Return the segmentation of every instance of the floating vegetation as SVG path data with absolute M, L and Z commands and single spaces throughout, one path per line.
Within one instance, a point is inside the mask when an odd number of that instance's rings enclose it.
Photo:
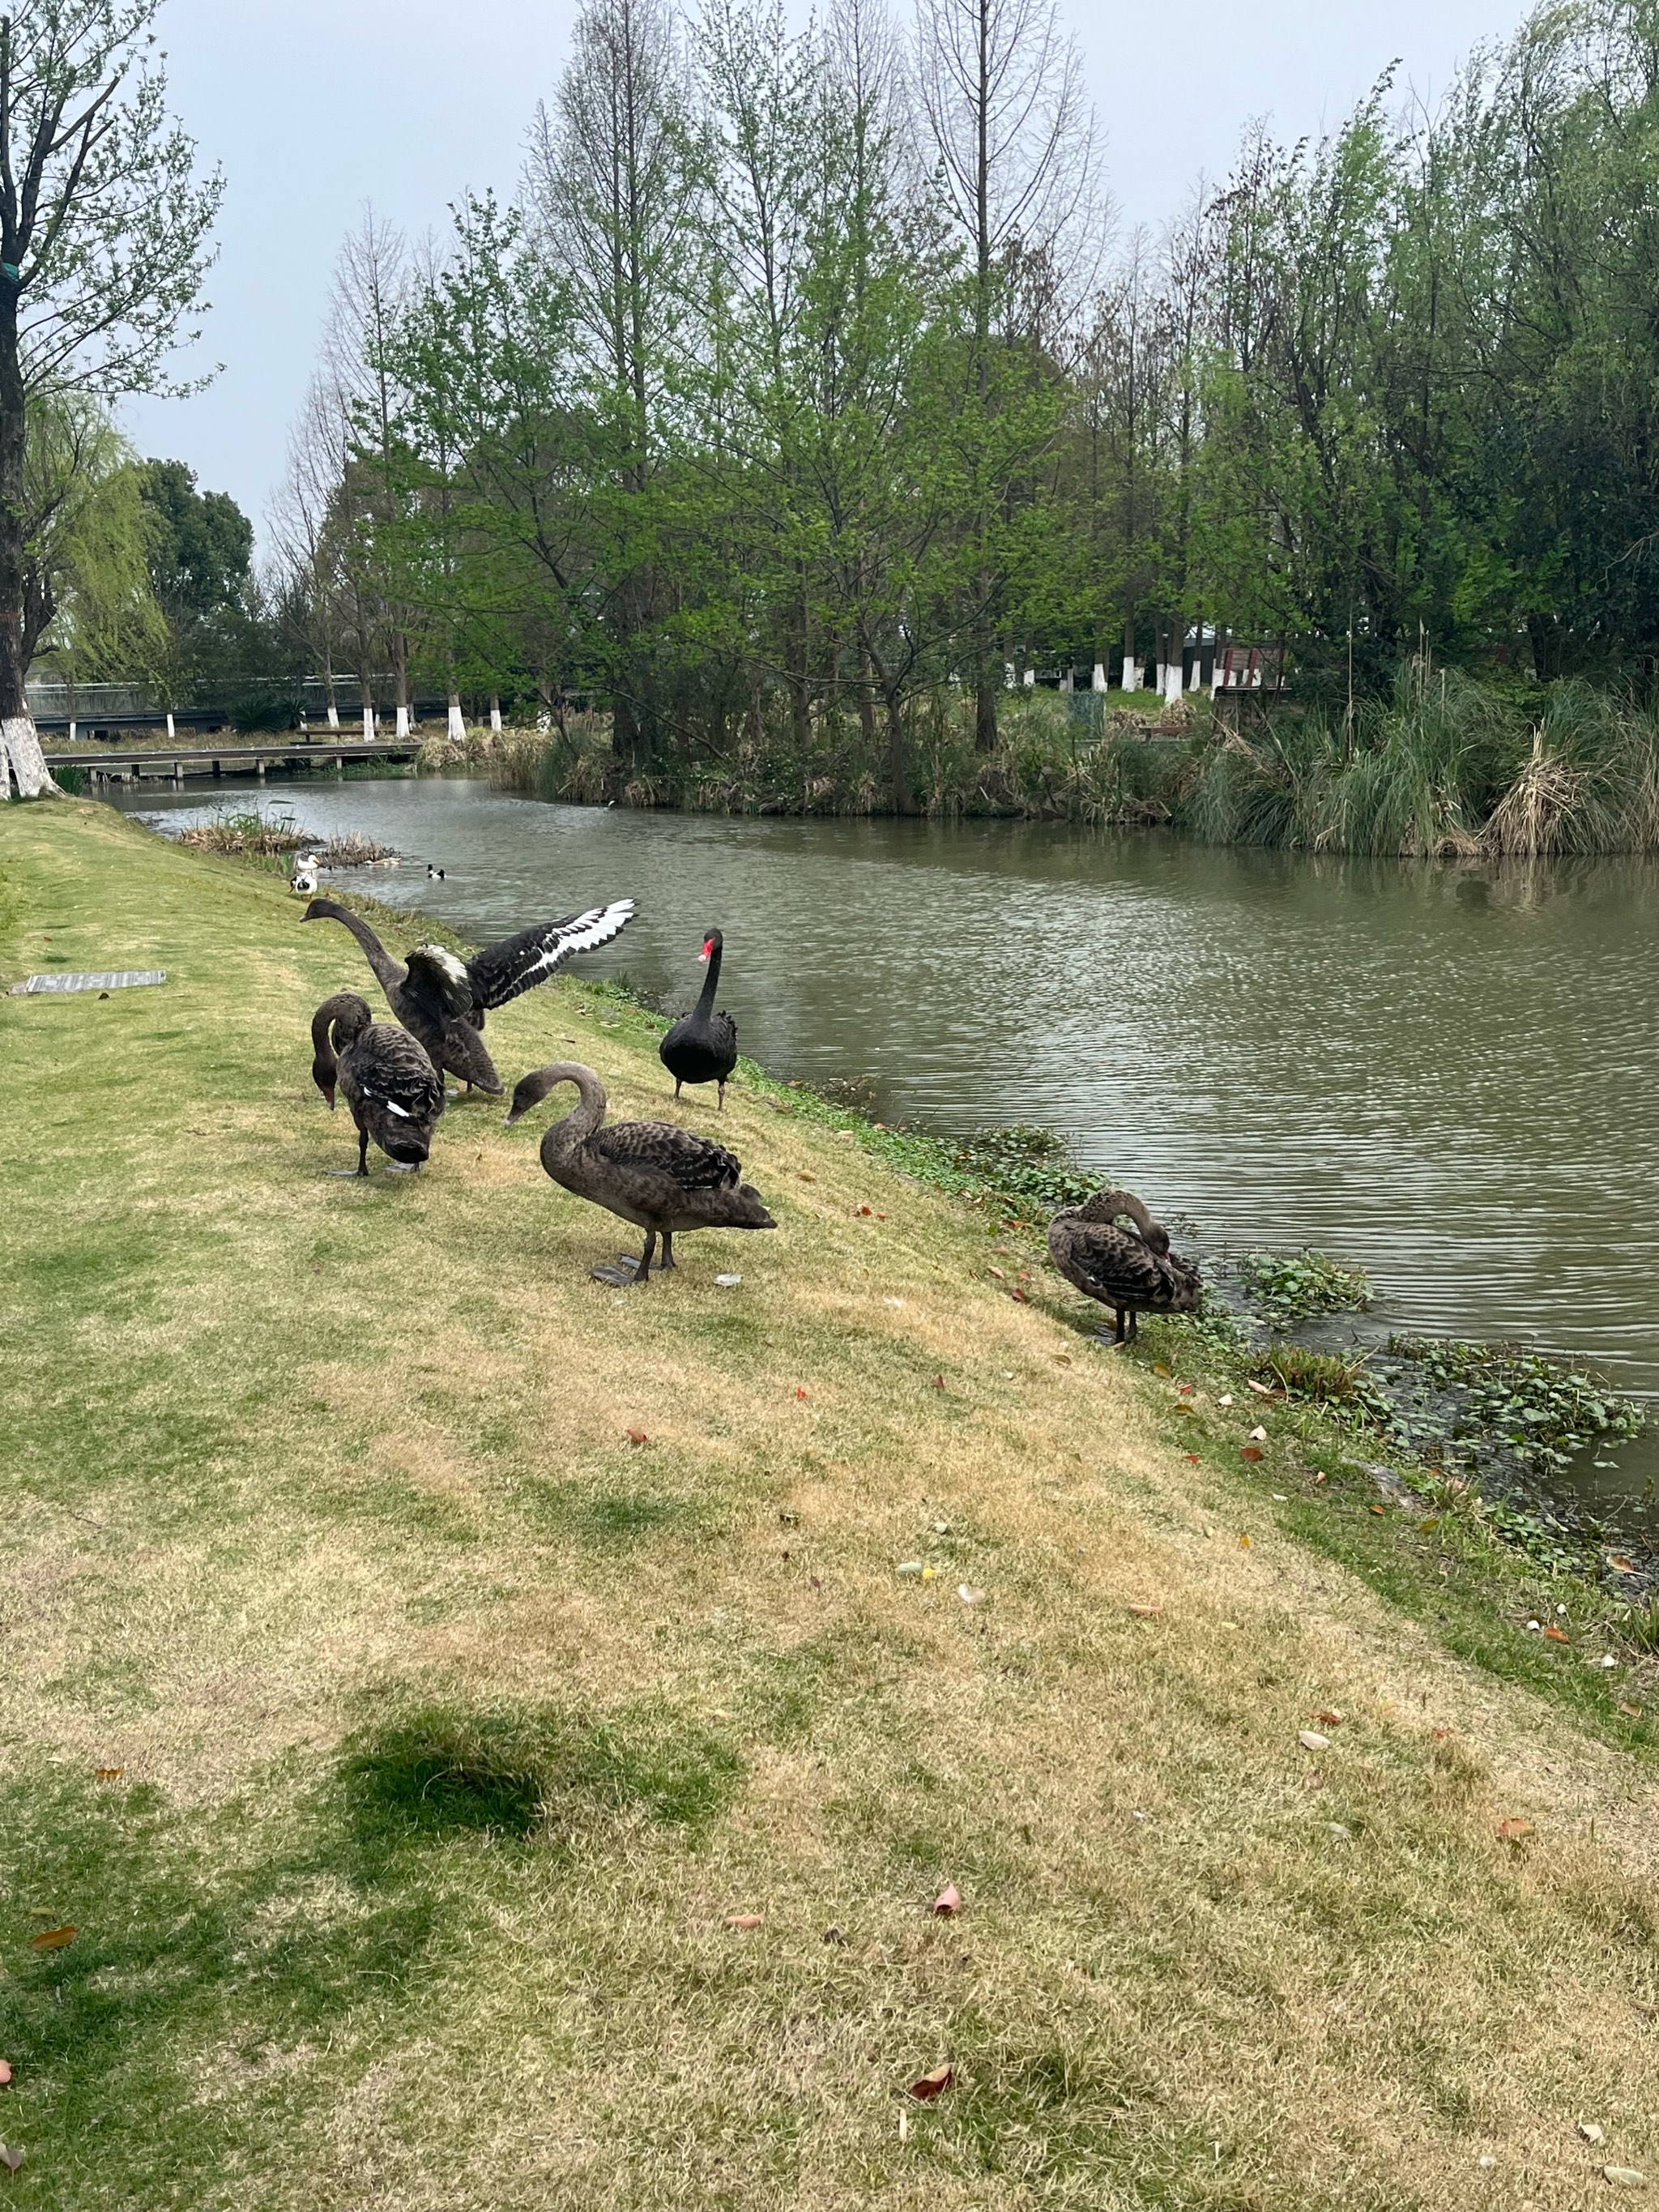
M 185 847 L 233 857 L 280 858 L 303 851 L 314 854 L 324 866 L 337 868 L 371 865 L 396 860 L 395 849 L 354 831 L 329 840 L 297 828 L 292 816 L 267 817 L 254 811 L 216 814 L 204 821 L 189 825 L 178 834 L 177 842 Z
M 1248 1302 L 1274 1329 L 1286 1329 L 1320 1314 L 1363 1310 L 1370 1304 L 1372 1293 L 1369 1279 L 1362 1269 L 1352 1267 L 1318 1250 L 1304 1249 L 1291 1255 L 1252 1253 L 1238 1264 L 1238 1281 Z
M 292 817 L 267 817 L 255 811 L 216 814 L 204 821 L 190 825 L 179 832 L 176 842 L 188 848 L 236 857 L 277 857 L 299 851 L 319 848 L 322 842 L 297 830 Z
M 1047 1212 L 1082 1203 L 1103 1184 L 1098 1176 L 1086 1177 L 1078 1171 L 1065 1139 L 1052 1129 L 1013 1123 L 978 1132 L 952 1147 L 951 1160 L 966 1181 L 981 1185 L 1014 1203 Z
M 1633 1439 L 1646 1425 L 1642 1410 L 1588 1376 L 1517 1347 L 1395 1335 L 1388 1340 L 1389 1355 L 1411 1364 L 1442 1415 L 1443 1443 L 1455 1455 L 1462 1446 L 1498 1447 L 1534 1476 L 1547 1480 L 1559 1474 L 1590 1445 Z

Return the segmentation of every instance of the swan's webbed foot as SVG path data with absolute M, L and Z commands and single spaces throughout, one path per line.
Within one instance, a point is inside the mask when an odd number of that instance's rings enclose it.
M 421 1164 L 417 1162 L 407 1163 L 391 1161 L 387 1166 L 386 1172 L 390 1174 L 403 1175 L 415 1175 L 419 1173 Z

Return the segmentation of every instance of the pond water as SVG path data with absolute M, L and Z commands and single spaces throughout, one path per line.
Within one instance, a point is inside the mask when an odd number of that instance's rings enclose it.
M 1153 835 L 1099 836 L 1045 825 L 731 819 L 548 805 L 461 780 L 313 781 L 259 788 L 256 803 L 321 835 L 356 829 L 396 848 L 403 866 L 352 872 L 339 880 L 487 938 L 609 896 L 634 896 L 639 919 L 592 969 L 627 975 L 655 999 L 690 1002 L 703 930 L 720 926 L 728 947 L 720 1000 L 738 1018 L 744 1048 L 780 1074 L 870 1081 L 878 1115 L 951 1133 L 1015 1120 L 1059 1127 L 1087 1166 L 1140 1191 L 1156 1212 L 1190 1224 L 1203 1251 L 1316 1245 L 1367 1267 L 1384 1325 L 1464 1336 L 1520 1339 L 1594 1364 L 1631 1393 L 1659 1394 L 1659 1077 L 1654 862 L 1629 859 L 1484 868 L 1206 848 Z M 126 793 L 116 802 L 170 829 L 252 793 Z M 1648 1471 L 1628 1460 L 1598 1481 L 1639 1491 Z

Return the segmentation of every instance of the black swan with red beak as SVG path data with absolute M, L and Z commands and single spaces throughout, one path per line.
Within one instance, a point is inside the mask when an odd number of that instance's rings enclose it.
M 498 1009 L 545 980 L 573 956 L 598 950 L 613 940 L 633 917 L 634 902 L 628 898 L 528 929 L 464 959 L 436 944 L 416 947 L 403 962 L 393 959 L 364 918 L 333 900 L 320 896 L 311 901 L 301 920 L 334 919 L 348 928 L 360 944 L 398 1021 L 422 1043 L 433 1064 L 496 1097 L 505 1090 L 482 1037 L 487 1012 Z
M 707 933 L 699 957 L 708 963 L 708 973 L 696 1008 L 672 1024 L 659 1044 L 659 1057 L 676 1081 L 675 1099 L 679 1100 L 682 1085 L 717 1082 L 719 1107 L 723 1109 L 726 1085 L 738 1059 L 737 1025 L 729 1013 L 714 1010 L 723 957 L 723 936 L 720 930 Z
M 419 1041 L 402 1028 L 374 1023 L 368 1003 L 356 993 L 342 992 L 321 1004 L 312 1018 L 313 1079 L 332 1111 L 337 1087 L 343 1094 L 357 1129 L 359 1146 L 358 1176 L 368 1176 L 367 1149 L 371 1138 L 398 1169 L 416 1170 L 428 1158 L 435 1126 L 445 1108 L 443 1081 Z
M 647 1284 L 657 1239 L 662 1237 L 662 1268 L 674 1267 L 673 1235 L 706 1227 L 769 1231 L 776 1225 L 757 1190 L 743 1182 L 740 1162 L 723 1146 L 676 1125 L 641 1121 L 603 1126 L 608 1101 L 595 1072 L 579 1063 L 560 1061 L 526 1075 L 515 1087 L 507 1123 L 510 1127 L 560 1084 L 574 1084 L 580 1103 L 544 1133 L 538 1152 L 546 1174 L 562 1187 L 643 1229 L 644 1251 L 636 1264 L 628 1255 L 626 1269 L 605 1267 L 592 1270 L 596 1276 L 617 1286 Z
M 1133 1193 L 1117 1189 L 1097 1192 L 1081 1207 L 1063 1210 L 1053 1218 L 1048 1233 L 1048 1251 L 1060 1273 L 1079 1290 L 1114 1310 L 1115 1346 L 1121 1346 L 1136 1336 L 1138 1312 L 1180 1314 L 1198 1311 L 1203 1298 L 1199 1267 L 1170 1253 L 1169 1234 Z M 1130 1230 L 1117 1225 L 1121 1218 L 1134 1224 Z

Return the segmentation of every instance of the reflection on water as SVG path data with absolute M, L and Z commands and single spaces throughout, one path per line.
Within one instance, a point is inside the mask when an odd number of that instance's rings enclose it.
M 1367 1267 L 1395 1324 L 1471 1336 L 1517 1335 L 1603 1365 L 1624 1389 L 1659 1391 L 1659 1320 L 1651 1291 L 1659 1189 L 1659 1036 L 1652 1018 L 1654 863 L 1625 860 L 1483 869 L 1204 848 L 1149 835 L 1103 837 L 1036 824 L 739 820 L 544 805 L 464 781 L 317 782 L 260 792 L 259 803 L 321 833 L 356 828 L 397 847 L 405 865 L 352 878 L 390 902 L 421 905 L 480 935 L 624 892 L 639 899 L 640 919 L 598 967 L 689 1001 L 702 931 L 720 925 L 728 947 L 722 994 L 748 1051 L 781 1073 L 872 1079 L 882 1115 L 949 1130 L 1021 1119 L 1065 1129 L 1085 1161 L 1196 1224 L 1205 1246 L 1316 1243 Z M 166 826 L 224 800 L 170 794 Z M 154 795 L 122 803 L 155 815 Z

